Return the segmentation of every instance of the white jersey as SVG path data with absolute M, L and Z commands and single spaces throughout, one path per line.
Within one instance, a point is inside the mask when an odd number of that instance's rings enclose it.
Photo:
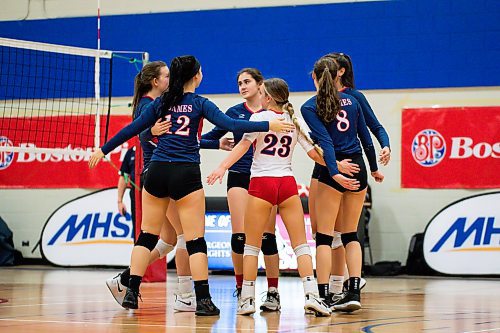
M 253 142 L 254 151 L 251 169 L 251 177 L 276 177 L 293 176 L 291 164 L 294 147 L 298 141 L 303 148 L 307 152 L 314 148 L 298 130 L 294 129 L 291 133 L 262 132 L 250 133 L 245 133 L 243 139 Z M 273 111 L 261 111 L 250 116 L 250 121 L 270 121 L 277 118 L 285 118 L 285 121 L 292 123 L 290 115 L 286 112 L 282 113 L 277 113 Z M 298 118 L 301 127 L 307 134 L 309 131 L 307 125 L 302 119 Z

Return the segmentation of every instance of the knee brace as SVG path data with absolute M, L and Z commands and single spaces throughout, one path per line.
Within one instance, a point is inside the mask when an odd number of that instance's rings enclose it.
M 260 248 L 256 247 L 251 245 L 245 244 L 244 248 L 244 252 L 243 255 L 246 256 L 253 256 L 258 257 L 260 250 Z
M 330 246 L 332 245 L 333 237 L 334 236 L 332 236 L 318 232 L 316 234 L 316 247 L 318 247 L 324 245 Z
M 231 247 L 233 252 L 237 254 L 242 254 L 244 253 L 244 249 L 245 243 L 246 238 L 244 233 L 233 233 L 231 237 Z
M 311 251 L 309 245 L 306 243 L 299 245 L 293 249 L 294 252 L 297 258 L 303 255 L 310 255 L 308 256 L 312 257 Z
M 358 237 L 356 232 L 351 232 L 349 233 L 343 233 L 341 236 L 342 242 L 344 246 L 345 248 L 349 242 L 357 242 L 359 243 Z
M 147 233 L 143 231 L 142 230 L 135 244 L 135 246 L 141 246 L 146 248 L 151 251 L 154 249 L 158 240 L 158 235 Z
M 157 243 L 155 247 L 155 248 L 159 253 L 159 257 L 160 259 L 164 257 L 170 252 L 174 249 L 174 246 L 165 242 L 160 238 Z
M 261 249 L 264 255 L 273 255 L 278 254 L 278 251 L 276 239 L 276 235 L 271 233 L 264 233 L 262 237 L 262 245 Z
M 341 233 L 336 231 L 334 231 L 333 240 L 331 244 L 331 248 L 334 249 L 336 249 L 342 246 L 343 244 L 342 245 Z
M 202 253 L 207 254 L 207 245 L 205 240 L 204 237 L 200 237 L 186 242 L 186 245 L 189 256 L 193 255 L 197 253 Z
M 184 238 L 183 234 L 177 236 L 177 247 L 178 249 L 182 249 L 186 250 L 187 249 L 186 246 L 186 242 Z

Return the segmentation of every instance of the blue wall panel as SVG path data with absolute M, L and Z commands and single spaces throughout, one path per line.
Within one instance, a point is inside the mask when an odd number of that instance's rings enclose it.
M 114 50 L 145 50 L 150 52 L 152 60 L 161 59 L 169 61 L 174 55 L 195 54 L 202 62 L 205 78 L 199 92 L 204 93 L 222 93 L 237 92 L 234 75 L 241 67 L 254 66 L 260 68 L 267 77 L 280 76 L 288 81 L 293 91 L 309 91 L 314 89 L 309 74 L 315 60 L 322 54 L 333 51 L 340 51 L 350 54 L 354 61 L 357 86 L 361 89 L 431 88 L 448 87 L 500 86 L 500 68 L 497 64 L 500 54 L 500 1 L 490 0 L 467 1 L 463 0 L 447 0 L 437 1 L 423 0 L 419 1 L 389 1 L 265 8 L 239 9 L 135 15 L 108 16 L 102 17 L 102 48 Z M 70 18 L 32 21 L 0 22 L 0 36 L 95 48 L 95 18 Z M 131 95 L 133 85 L 131 81 L 134 71 L 133 66 L 123 66 L 114 76 L 114 95 Z

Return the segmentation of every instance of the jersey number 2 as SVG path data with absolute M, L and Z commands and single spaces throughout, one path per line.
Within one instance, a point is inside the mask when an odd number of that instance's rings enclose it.
M 181 125 L 179 129 L 176 130 L 173 134 L 184 136 L 189 136 L 190 130 L 188 127 L 190 123 L 190 119 L 188 116 L 182 115 L 177 119 L 176 123 Z M 171 115 L 167 115 L 166 117 L 166 121 L 171 121 Z M 172 134 L 170 130 L 165 133 L 167 134 Z
M 267 134 L 264 139 L 264 142 L 268 145 L 260 151 L 262 152 L 260 153 L 273 156 L 277 154 L 281 157 L 286 157 L 290 154 L 291 148 L 290 146 L 292 142 L 292 137 L 288 136 L 282 136 L 279 141 L 282 145 L 279 149 L 275 147 L 278 142 L 278 137 L 273 134 Z

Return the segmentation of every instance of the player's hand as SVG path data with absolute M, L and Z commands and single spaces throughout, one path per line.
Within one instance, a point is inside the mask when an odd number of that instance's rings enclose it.
M 222 183 L 222 180 L 227 169 L 226 169 L 223 167 L 220 166 L 212 172 L 207 178 L 207 182 L 209 185 L 213 185 L 218 179 L 220 184 Z
M 166 121 L 161 118 L 156 121 L 155 125 L 151 127 L 151 132 L 153 136 L 158 136 L 167 133 L 170 129 L 172 124 L 171 121 Z
M 358 180 L 349 178 L 344 176 L 340 174 L 335 174 L 332 178 L 343 187 L 347 189 L 352 191 L 360 189 L 359 188 L 360 184 Z
M 350 159 L 345 159 L 337 163 L 338 165 L 338 169 L 341 173 L 346 174 L 350 176 L 352 176 L 360 171 L 359 165 L 354 163 L 351 163 L 352 160 Z
M 295 124 L 286 122 L 283 118 L 279 119 L 274 119 L 270 121 L 269 122 L 269 130 L 272 131 L 279 133 L 287 133 L 291 132 L 296 129 L 295 128 Z
M 118 202 L 118 213 L 119 211 L 120 215 L 125 216 L 127 212 L 127 210 L 125 204 L 122 202 Z
M 379 171 L 374 171 L 376 172 L 371 172 L 371 176 L 373 177 L 375 181 L 381 183 L 384 179 L 384 175 Z
M 223 138 L 219 140 L 219 149 L 221 150 L 230 151 L 233 149 L 234 145 L 234 139 L 232 138 Z
M 100 148 L 97 148 L 91 156 L 88 163 L 90 169 L 94 168 L 104 156 L 104 154 Z
M 379 162 L 384 166 L 388 165 L 391 155 L 391 151 L 389 147 L 385 147 L 380 151 L 379 156 Z

